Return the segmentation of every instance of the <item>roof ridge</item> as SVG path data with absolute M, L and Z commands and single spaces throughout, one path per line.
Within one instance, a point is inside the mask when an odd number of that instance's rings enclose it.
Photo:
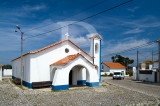
M 61 65 L 65 65 L 72 61 L 78 57 L 81 56 L 85 59 L 91 64 L 94 66 L 96 65 L 93 64 L 82 55 L 83 54 L 78 53 L 77 54 L 69 55 L 59 60 L 58 61 L 51 64 L 50 65 L 50 66 L 55 65 L 59 65 L 57 66 Z
M 49 48 L 57 45 L 66 41 L 68 41 L 74 45 L 75 46 L 82 51 L 87 55 L 92 58 L 94 57 L 91 56 L 82 49 L 79 47 L 74 43 L 68 39 L 65 39 L 57 42 L 44 47 L 37 50 L 31 51 L 27 53 L 23 54 L 23 56 L 30 54 L 38 53 L 39 52 L 45 50 Z M 20 56 L 16 58 L 12 60 L 12 61 L 16 60 L 20 58 Z

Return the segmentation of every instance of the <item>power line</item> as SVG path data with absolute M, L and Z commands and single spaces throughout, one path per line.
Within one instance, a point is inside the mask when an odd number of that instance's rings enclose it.
M 56 29 L 51 30 L 46 32 L 35 35 L 31 35 L 31 36 L 26 38 L 25 40 L 30 38 L 35 37 L 48 33 L 58 30 L 64 28 L 68 26 L 70 26 L 77 23 L 84 21 L 90 18 L 94 17 L 98 15 L 106 12 L 119 7 L 128 3 L 134 0 L 129 0 L 127 1 L 122 3 L 118 5 L 114 6 L 110 8 L 100 12 L 87 17 L 75 22 L 69 24 L 58 28 Z
M 122 50 L 122 51 L 109 54 L 102 56 L 102 58 L 107 56 L 110 55 L 122 53 L 127 52 L 134 50 L 138 48 L 142 48 L 146 46 L 152 45 L 152 44 L 156 43 L 155 40 L 150 42 L 137 46 L 124 50 Z
M 94 8 L 99 5 L 105 2 L 107 0 L 103 0 L 91 6 L 89 6 L 89 7 L 82 10 L 66 18 L 62 19 L 62 20 L 66 20 L 67 19 L 75 16 L 79 14 L 92 8 Z M 33 29 L 38 29 L 44 27 L 44 26 L 40 26 L 38 27 L 37 27 L 27 30 L 28 31 L 35 30 Z M 51 25 L 55 23 L 50 23 L 46 25 L 45 24 L 45 27 Z M 25 32 L 26 32 L 26 31 L 25 30 Z

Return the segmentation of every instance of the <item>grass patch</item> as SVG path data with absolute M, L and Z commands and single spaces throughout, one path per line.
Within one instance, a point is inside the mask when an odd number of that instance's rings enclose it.
M 9 79 L 11 83 L 15 85 L 15 86 L 21 88 L 19 89 L 26 90 L 23 88 L 23 84 L 22 86 L 20 85 L 16 85 L 11 78 Z
M 100 86 L 104 87 L 107 86 L 103 84 Z

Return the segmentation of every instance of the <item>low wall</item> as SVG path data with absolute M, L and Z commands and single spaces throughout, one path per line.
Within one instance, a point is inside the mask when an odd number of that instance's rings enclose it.
M 3 76 L 12 76 L 12 69 L 4 69 L 3 72 Z
M 155 82 L 155 72 L 151 71 L 140 71 L 139 74 L 139 79 L 140 81 L 144 81 Z M 157 78 L 158 80 L 158 75 Z
M 101 75 L 110 75 L 110 72 L 101 72 Z

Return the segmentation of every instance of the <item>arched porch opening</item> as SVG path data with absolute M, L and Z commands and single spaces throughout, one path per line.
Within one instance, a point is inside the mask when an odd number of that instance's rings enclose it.
M 90 76 L 89 75 L 88 69 L 84 66 L 82 65 L 77 65 L 73 67 L 72 67 L 69 73 L 69 78 L 68 82 L 69 80 L 68 84 L 69 82 L 69 87 L 84 86 L 85 86 L 87 81 L 88 81 Z
M 53 82 L 56 70 L 57 70 L 57 68 L 53 68 L 51 71 L 50 77 L 50 81 Z

